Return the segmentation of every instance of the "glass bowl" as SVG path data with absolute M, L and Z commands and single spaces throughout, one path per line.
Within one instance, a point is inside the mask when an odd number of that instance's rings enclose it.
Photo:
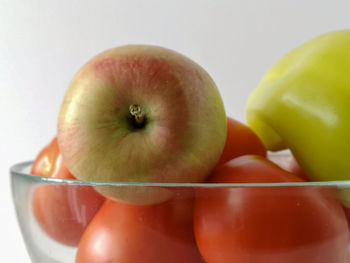
M 125 183 L 112 183 L 84 181 L 33 176 L 29 174 L 32 162 L 23 162 L 15 165 L 10 169 L 13 199 L 21 231 L 32 262 L 97 263 L 165 262 L 252 263 L 349 263 L 348 253 L 349 241 L 348 219 L 350 203 L 350 181 L 314 182 L 298 183 L 216 184 L 203 183 L 195 184 Z M 147 193 L 167 192 L 171 198 L 155 204 L 129 204 L 105 197 L 97 192 L 107 188 L 110 192 L 135 194 L 147 198 Z

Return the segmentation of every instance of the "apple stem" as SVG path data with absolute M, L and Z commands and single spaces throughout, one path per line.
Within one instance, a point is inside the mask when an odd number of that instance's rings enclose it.
M 145 116 L 140 105 L 136 104 L 133 104 L 129 106 L 129 109 L 130 113 L 133 117 L 137 125 L 143 125 L 145 121 Z

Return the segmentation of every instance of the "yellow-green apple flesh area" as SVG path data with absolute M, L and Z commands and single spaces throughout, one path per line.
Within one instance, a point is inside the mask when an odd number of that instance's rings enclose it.
M 226 138 L 226 116 L 222 99 L 214 82 L 207 72 L 195 62 L 176 52 L 161 47 L 141 45 L 129 45 L 108 50 L 94 57 L 81 68 L 72 81 L 65 95 L 60 111 L 58 125 L 58 140 L 64 161 L 71 172 L 79 179 L 86 180 L 120 182 L 202 182 L 208 176 L 220 158 Z M 116 194 L 116 199 L 129 202 L 132 194 Z M 162 200 L 161 195 L 151 195 L 147 203 Z M 138 202 L 138 197 L 130 202 Z

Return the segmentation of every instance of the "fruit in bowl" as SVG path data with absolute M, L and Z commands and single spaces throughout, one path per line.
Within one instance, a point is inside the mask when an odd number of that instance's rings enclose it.
M 64 161 L 68 168 L 78 179 L 113 182 L 175 182 L 179 183 L 204 181 L 219 160 L 226 139 L 226 116 L 222 99 L 214 82 L 207 72 L 195 62 L 176 52 L 161 47 L 142 45 L 129 45 L 108 50 L 98 55 L 85 64 L 74 77 L 66 93 L 60 110 L 58 124 L 58 140 Z M 135 187 L 125 191 L 114 191 L 101 187 L 99 191 L 110 198 L 126 202 L 147 204 L 160 202 L 170 198 L 171 193 L 158 188 L 136 195 Z
M 346 84 L 348 79 L 344 73 L 348 65 L 348 50 L 344 50 L 348 40 L 348 30 L 320 37 L 292 52 L 268 72 L 257 89 L 252 94 L 247 105 L 248 126 L 227 116 L 219 92 L 209 74 L 196 63 L 176 52 L 161 47 L 141 45 L 133 45 L 114 48 L 101 53 L 86 63 L 74 77 L 64 97 L 58 120 L 58 142 L 54 148 L 61 153 L 39 154 L 32 172 L 57 178 L 42 179 L 38 186 L 34 176 L 23 175 L 15 169 L 13 179 L 14 196 L 17 205 L 28 197 L 34 199 L 32 210 L 40 226 L 53 239 L 64 245 L 59 248 L 78 244 L 77 252 L 68 262 L 126 262 L 196 262 L 215 263 L 236 262 L 278 263 L 282 262 L 319 263 L 344 263 L 348 258 L 349 233 L 347 204 L 350 182 L 305 182 L 306 174 L 308 180 L 329 179 L 331 167 L 335 179 L 345 179 L 346 167 L 341 154 L 339 164 L 334 157 L 338 152 L 347 153 L 348 145 L 320 152 L 333 141 L 336 146 L 347 132 L 346 105 L 340 96 L 347 98 L 346 87 L 331 84 Z M 59 225 L 60 215 L 53 208 L 58 207 L 63 215 L 69 212 L 81 219 L 77 211 L 83 211 L 93 203 L 95 199 L 101 200 L 77 235 L 72 229 L 71 243 L 59 239 L 59 234 L 68 235 Z M 46 243 L 37 240 L 26 217 L 26 209 L 16 209 L 35 261 L 50 262 L 50 254 L 43 261 L 41 254 Z M 72 189 L 84 185 L 90 194 L 75 201 L 72 191 L 53 191 L 62 188 Z M 270 150 L 289 148 L 293 154 L 285 158 L 273 158 L 265 147 Z M 37 210 L 38 204 L 49 217 L 56 232 L 52 235 Z M 34 185 L 36 190 L 47 189 L 38 197 L 29 195 Z M 340 135 L 325 141 L 317 141 L 325 134 Z M 340 94 L 333 94 L 332 86 L 339 88 Z M 329 76 L 323 69 L 332 67 Z M 54 262 L 58 259 L 61 253 L 56 252 Z M 333 80 L 334 76 L 341 76 L 340 80 Z M 89 199 L 93 191 L 97 197 Z M 41 244 L 31 249 L 31 244 Z
M 163 263 L 168 256 L 174 262 L 186 262 L 224 263 L 233 258 L 247 260 L 242 262 L 251 262 L 251 257 L 260 263 L 285 262 L 302 262 L 343 263 L 347 256 L 347 247 L 349 243 L 349 232 L 345 214 L 337 198 L 337 189 L 342 188 L 350 189 L 350 184 L 332 183 L 303 183 L 301 179 L 283 170 L 272 163 L 268 163 L 267 167 L 274 165 L 270 170 L 246 163 L 246 174 L 239 170 L 231 171 L 233 161 L 237 169 L 239 159 L 250 156 L 241 156 L 215 169 L 209 181 L 201 184 L 161 184 L 165 189 L 175 193 L 171 199 L 161 203 L 150 205 L 134 205 L 107 199 L 92 219 L 83 233 L 77 248 L 77 253 L 67 246 L 58 245 L 47 237 L 43 238 L 32 223 L 32 206 L 32 193 L 39 187 L 50 185 L 60 187 L 74 188 L 81 185 L 93 191 L 96 182 L 72 180 L 53 178 L 48 182 L 45 177 L 31 176 L 23 173 L 22 167 L 29 164 L 20 165 L 12 169 L 12 185 L 17 214 L 30 257 L 35 262 L 52 262 L 69 263 L 92 262 L 96 263 L 109 262 L 116 263 L 122 261 L 130 263 L 142 262 Z M 84 210 L 83 202 L 71 206 L 73 212 Z M 121 188 L 124 183 L 112 183 L 108 186 Z M 266 183 L 252 184 L 259 181 L 259 175 Z M 135 186 L 147 188 L 148 184 L 139 185 L 134 182 Z M 71 195 L 65 197 L 75 203 Z M 60 224 L 55 224 L 56 229 L 60 229 Z M 284 182 L 278 184 L 275 179 Z M 290 182 L 291 178 L 297 182 Z M 240 184 L 235 183 L 239 179 Z

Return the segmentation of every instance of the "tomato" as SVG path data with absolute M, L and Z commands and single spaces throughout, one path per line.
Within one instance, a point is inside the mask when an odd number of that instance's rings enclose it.
M 40 226 L 48 236 L 61 243 L 70 246 L 77 246 L 83 232 L 105 199 L 90 186 L 46 184 L 42 185 L 35 189 L 33 196 L 33 212 L 36 219 Z M 75 178 L 68 170 L 64 164 L 58 146 L 56 137 L 54 140 L 40 152 L 32 166 L 31 174 L 41 176 L 71 179 Z
M 348 224 L 348 228 L 350 232 L 350 196 L 350 191 L 348 187 L 344 187 L 346 188 L 341 188 L 338 190 L 337 197 L 338 199 L 341 203 L 343 207 L 344 211 L 345 214 L 347 219 Z M 349 251 L 349 263 L 350 263 L 350 249 Z
M 350 263 L 350 254 L 349 252 L 346 258 L 343 263 Z
M 33 164 L 31 169 L 31 173 L 32 175 L 45 176 L 47 177 L 52 175 L 54 170 L 55 170 L 56 165 L 56 161 L 59 154 L 59 149 L 57 140 L 56 136 L 50 143 L 43 148 L 37 156 Z
M 103 263 L 107 262 L 112 263 L 176 263 L 199 263 L 203 261 L 196 245 L 193 232 L 193 192 L 189 195 L 189 188 L 177 194 L 170 200 L 160 204 L 146 206 L 134 205 L 107 200 L 101 208 L 86 230 L 79 244 L 76 259 L 76 263 Z
M 349 228 L 350 230 L 350 207 L 348 207 L 345 205 L 343 205 L 343 207 L 347 220 Z
M 268 155 L 268 160 L 272 161 L 285 170 L 296 175 L 302 179 L 306 181 L 310 181 L 308 177 L 301 167 L 292 154 L 288 154 L 287 153 L 283 154 L 272 154 Z
M 232 159 L 242 155 L 253 154 L 257 155 L 266 156 L 266 150 L 264 146 L 260 140 L 254 132 L 246 125 L 232 118 L 228 117 L 227 120 L 227 134 L 225 146 L 220 159 L 217 165 L 220 165 Z
M 346 255 L 349 237 L 345 215 L 340 204 L 335 197 L 334 189 L 323 187 L 308 187 L 296 186 L 272 187 L 264 186 L 262 187 L 233 187 L 197 189 L 196 196 L 194 218 L 194 228 L 196 240 L 201 253 L 207 263 L 224 263 L 229 262 L 252 263 L 343 263 Z M 301 179 L 262 157 L 256 156 L 241 156 L 223 165 L 213 173 L 208 181 L 219 183 L 262 183 L 285 182 L 300 182 Z

